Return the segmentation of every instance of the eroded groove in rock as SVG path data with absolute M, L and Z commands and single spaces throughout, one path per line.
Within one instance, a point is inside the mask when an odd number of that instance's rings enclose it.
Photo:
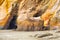
M 0 0 L 0 5 L 2 5 L 5 0 Z
M 16 22 L 18 10 L 18 3 L 16 2 L 12 4 L 12 8 L 9 19 L 8 20 L 5 25 L 5 28 L 3 29 L 16 29 Z M 13 23 L 12 21 L 13 19 Z
M 1 29 L 5 27 L 7 26 L 5 25 L 9 26 L 7 25 L 8 23 L 7 24 L 8 20 L 11 20 L 9 18 L 11 17 L 10 14 L 12 10 L 12 4 L 14 4 L 14 2 L 18 1 L 16 0 L 0 0 L 0 27 Z

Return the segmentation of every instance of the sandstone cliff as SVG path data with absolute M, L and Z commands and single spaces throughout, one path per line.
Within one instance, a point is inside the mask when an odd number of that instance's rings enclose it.
M 17 30 L 34 30 L 32 31 L 37 30 L 50 29 L 54 29 L 59 28 L 60 24 L 60 0 L 0 0 L 0 26 L 2 27 L 3 26 L 5 28 L 9 27 L 9 25 L 11 21 L 13 18 L 13 17 L 17 16 L 17 19 L 16 17 L 15 22 L 17 26 Z

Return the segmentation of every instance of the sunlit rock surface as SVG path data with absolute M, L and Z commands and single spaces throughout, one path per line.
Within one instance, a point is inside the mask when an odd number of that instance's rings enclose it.
M 10 16 L 13 6 L 14 8 L 14 5 L 17 0 L 0 0 L 0 28 L 2 28 L 7 24 L 9 23 L 7 23 L 9 19 L 10 21 L 11 14 Z
M 29 31 L 33 30 L 31 31 L 39 30 L 43 30 L 44 28 L 44 27 L 48 29 L 55 29 L 59 28 L 60 24 L 60 0 L 0 0 L 0 28 L 4 27 L 4 28 L 8 29 L 6 28 L 11 27 L 11 26 L 9 26 L 12 19 L 13 19 L 13 17 L 17 16 L 15 20 L 15 23 L 11 23 L 12 25 L 15 24 L 17 27 L 16 31 L 17 30 L 21 30 L 26 31 L 24 30 Z M 12 27 L 13 27 L 14 26 L 12 26 Z
M 18 13 L 17 22 L 17 30 L 33 30 L 31 29 L 36 30 L 41 30 L 42 27 L 43 29 L 43 26 L 47 27 L 50 27 L 50 29 L 55 29 L 59 28 L 60 24 L 60 20 L 59 22 L 60 18 L 60 15 L 59 17 L 60 13 L 60 12 L 58 12 L 60 9 L 60 0 L 53 0 L 55 1 L 51 0 L 22 0 L 21 2 L 20 0 Z M 42 26 L 40 25 L 41 23 L 42 25 Z M 44 21 L 44 22 L 43 23 L 43 21 Z M 39 29 L 39 28 L 40 28 L 40 29 Z

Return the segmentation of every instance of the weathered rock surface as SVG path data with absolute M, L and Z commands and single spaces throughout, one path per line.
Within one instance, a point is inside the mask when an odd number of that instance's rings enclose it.
M 59 22 L 60 18 L 60 15 L 59 17 L 60 13 L 60 12 L 57 12 L 60 10 L 60 6 L 59 3 L 60 5 L 60 0 L 53 0 L 55 1 L 51 0 L 21 0 L 19 3 L 19 8 L 18 12 L 17 16 L 18 14 L 17 21 L 17 30 L 25 30 L 23 31 L 28 30 L 33 30 L 31 29 L 36 30 L 42 30 L 40 29 L 44 26 L 48 26 L 52 29 L 58 28 L 56 27 L 59 26 L 60 26 L 60 20 Z M 44 20 L 44 24 L 43 22 Z M 41 25 L 42 23 L 42 27 Z M 56 18 L 56 16 L 57 16 L 57 17 Z M 42 20 L 43 20 L 43 21 L 42 22 Z M 54 28 L 54 27 L 55 27 L 56 28 Z
M 60 25 L 60 0 L 0 0 L 0 28 L 3 28 L 4 27 L 4 29 L 6 28 L 6 29 L 10 27 L 12 28 L 16 26 L 10 26 L 10 25 L 17 25 L 17 30 L 22 30 L 22 31 L 31 31 L 32 30 L 32 31 L 35 31 L 35 30 L 43 30 L 44 29 L 44 27 L 47 27 L 51 29 L 56 29 L 56 28 L 59 28 Z M 14 17 L 16 17 L 15 20 Z M 11 22 L 12 19 L 13 21 Z M 4 11 L 4 12 L 3 11 Z M 14 19 L 14 20 L 13 19 Z M 10 24 L 11 23 L 11 24 Z

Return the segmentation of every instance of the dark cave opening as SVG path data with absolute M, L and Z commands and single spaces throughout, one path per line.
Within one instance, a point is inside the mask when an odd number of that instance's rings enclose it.
M 12 20 L 11 20 L 7 29 L 16 29 L 17 28 L 16 21 L 17 16 L 15 16 L 17 15 L 13 16 Z

